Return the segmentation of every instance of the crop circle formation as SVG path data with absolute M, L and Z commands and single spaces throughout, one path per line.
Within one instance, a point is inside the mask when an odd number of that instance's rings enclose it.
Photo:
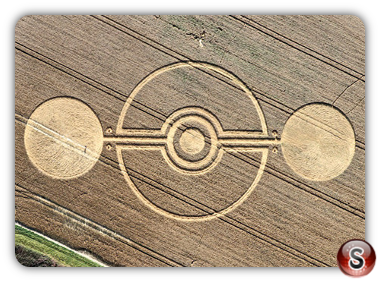
M 36 108 L 29 118 L 25 128 L 24 142 L 27 154 L 32 163 L 43 173 L 54 178 L 63 179 L 71 179 L 82 175 L 91 169 L 99 159 L 103 146 L 103 134 L 101 125 L 97 117 L 90 107 L 84 103 L 76 99 L 67 97 L 59 97 L 46 101 Z
M 219 67 L 205 63 L 181 62 L 157 70 L 150 74 L 137 85 L 128 98 L 122 110 L 114 136 L 111 126 L 106 131 L 107 136 L 103 136 L 102 126 L 92 109 L 83 102 L 71 97 L 60 97 L 47 100 L 36 108 L 27 121 L 24 138 L 25 148 L 31 162 L 43 173 L 53 178 L 62 179 L 70 179 L 78 177 L 89 171 L 99 159 L 104 141 L 108 150 L 115 148 L 122 173 L 131 189 L 141 201 L 158 213 L 175 219 L 191 221 L 211 219 L 222 215 L 234 209 L 246 199 L 257 185 L 265 168 L 269 147 L 277 144 L 281 146 L 285 160 L 293 171 L 304 178 L 314 181 L 325 181 L 335 178 L 345 171 L 350 164 L 355 152 L 355 135 L 351 124 L 342 112 L 330 105 L 314 103 L 302 107 L 294 112 L 286 122 L 280 140 L 277 131 L 273 131 L 274 138 L 269 137 L 263 113 L 257 101 L 249 89 L 234 75 Z M 199 175 L 207 173 L 217 166 L 225 152 L 240 150 L 255 150 L 263 153 L 257 175 L 252 177 L 252 182 L 243 195 L 237 200 L 221 210 L 202 216 L 195 216 L 176 214 L 161 208 L 144 196 L 129 177 L 121 151 L 128 149 L 139 150 L 143 148 L 152 148 L 161 150 L 162 156 L 171 168 L 182 174 Z M 247 95 L 257 111 L 261 126 L 261 133 L 254 129 L 246 133 L 232 130 L 224 131 L 217 117 L 207 109 L 201 107 L 189 106 L 177 109 L 168 116 L 161 129 L 131 130 L 123 128 L 124 121 L 128 116 L 128 109 L 139 92 L 149 81 L 165 72 L 184 67 L 190 67 L 206 71 L 216 72 L 227 79 L 242 91 L 240 95 Z M 272 151 L 277 153 L 277 146 Z
M 352 126 L 346 117 L 338 110 L 330 105 L 314 103 L 302 107 L 294 113 L 290 117 L 286 123 L 282 135 L 282 150 L 286 161 L 295 172 L 304 178 L 315 181 L 326 181 L 334 178 L 340 175 L 350 164 L 354 155 L 355 149 L 355 135 Z

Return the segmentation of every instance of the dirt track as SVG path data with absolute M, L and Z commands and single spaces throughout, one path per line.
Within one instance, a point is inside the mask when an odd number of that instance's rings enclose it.
M 111 265 L 136 266 L 336 266 L 336 253 L 342 243 L 349 239 L 365 237 L 365 106 L 364 26 L 358 18 L 347 16 L 278 17 L 274 16 L 191 17 L 167 16 L 31 16 L 20 19 L 16 27 L 15 83 L 16 177 L 16 221 L 75 249 L 85 249 Z M 56 97 L 69 96 L 82 101 L 96 113 L 106 138 L 117 137 L 116 129 L 127 98 L 142 80 L 163 67 L 177 62 L 190 60 L 218 66 L 240 79 L 256 98 L 265 118 L 268 138 L 273 138 L 273 130 L 281 136 L 285 123 L 294 111 L 307 104 L 322 103 L 335 105 L 350 122 L 355 133 L 355 153 L 349 167 L 336 178 L 326 181 L 311 181 L 298 176 L 285 161 L 280 146 L 270 144 L 266 164 L 260 180 L 246 199 L 230 212 L 210 220 L 193 222 L 173 219 L 151 209 L 135 194 L 120 170 L 117 141 L 104 142 L 102 154 L 93 168 L 80 177 L 65 180 L 52 178 L 40 172 L 28 158 L 24 141 L 25 126 L 33 111 L 46 100 Z M 121 153 L 130 180 L 145 197 L 163 210 L 177 215 L 202 216 L 221 211 L 242 197 L 258 173 L 265 151 L 227 151 L 213 169 L 203 174 L 182 174 L 174 169 L 158 150 L 125 150 Z M 208 110 L 217 116 L 223 130 L 257 131 L 263 128 L 258 111 L 240 88 L 224 75 L 213 70 L 190 69 L 168 71 L 149 82 L 131 102 L 122 124 L 122 128 L 159 130 L 177 109 L 191 106 Z

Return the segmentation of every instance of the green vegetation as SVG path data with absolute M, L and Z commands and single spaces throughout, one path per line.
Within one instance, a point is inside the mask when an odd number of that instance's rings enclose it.
M 37 234 L 17 225 L 16 224 L 15 232 L 16 257 L 20 263 L 26 266 L 59 266 L 82 267 L 102 267 L 97 263 L 92 261 L 72 251 L 54 243 Z
M 49 257 L 33 251 L 23 247 L 19 245 L 16 245 L 15 250 L 16 257 L 20 264 L 21 264 L 28 267 L 56 267 L 61 266 L 50 258 Z

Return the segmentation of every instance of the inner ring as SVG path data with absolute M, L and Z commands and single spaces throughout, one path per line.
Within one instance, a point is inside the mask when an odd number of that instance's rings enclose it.
M 167 124 L 168 128 L 167 133 L 167 140 L 164 152 L 172 165 L 178 170 L 184 173 L 197 173 L 204 172 L 212 167 L 220 157 L 222 150 L 218 141 L 217 130 L 218 125 L 214 126 L 215 120 L 211 120 L 208 113 L 201 109 L 193 109 L 180 110 L 180 113 L 174 113 Z

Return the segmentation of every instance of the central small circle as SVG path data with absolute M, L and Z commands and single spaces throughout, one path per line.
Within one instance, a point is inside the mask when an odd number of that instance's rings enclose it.
M 179 141 L 180 146 L 182 150 L 189 154 L 196 154 L 202 151 L 205 145 L 205 138 L 203 134 L 198 129 L 190 128 L 191 129 L 186 129 L 182 134 Z

